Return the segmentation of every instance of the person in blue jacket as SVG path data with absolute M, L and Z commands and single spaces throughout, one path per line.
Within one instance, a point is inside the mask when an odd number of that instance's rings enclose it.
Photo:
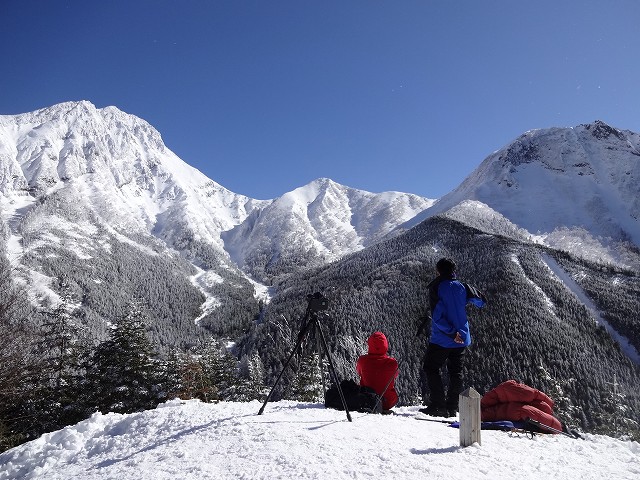
M 456 279 L 456 265 L 451 259 L 443 258 L 436 263 L 437 276 L 429 285 L 429 301 L 431 312 L 431 335 L 424 359 L 423 368 L 426 374 L 430 402 L 427 408 L 419 410 L 428 415 L 450 417 L 455 416 L 458 409 L 458 398 L 462 388 L 462 364 L 466 348 L 472 343 L 465 306 L 469 301 L 480 307 L 485 304 L 482 300 L 475 298 L 468 298 L 467 289 L 464 284 Z M 445 395 L 441 370 L 446 363 L 449 376 L 449 385 Z

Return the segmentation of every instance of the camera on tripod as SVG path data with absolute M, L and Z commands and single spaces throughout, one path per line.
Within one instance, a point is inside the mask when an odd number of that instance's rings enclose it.
M 321 347 L 327 359 L 328 363 L 329 372 L 336 386 L 349 422 L 353 421 L 352 420 L 344 394 L 340 386 L 340 381 L 338 377 L 328 348 L 327 343 L 319 323 L 317 312 L 327 310 L 329 305 L 328 299 L 318 292 L 307 295 L 308 306 L 304 317 L 301 322 L 303 326 L 298 335 L 297 342 L 294 348 L 290 354 L 268 395 L 258 413 L 258 416 L 262 414 L 285 370 L 300 347 L 308 332 L 312 330 L 318 334 Z
M 323 296 L 320 292 L 315 292 L 317 293 L 307 295 L 308 307 L 309 312 L 315 312 L 327 310 L 329 302 L 327 298 Z

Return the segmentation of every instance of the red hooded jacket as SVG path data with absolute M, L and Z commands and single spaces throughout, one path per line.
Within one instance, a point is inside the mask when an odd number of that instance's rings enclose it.
M 387 388 L 383 396 L 382 405 L 383 409 L 388 410 L 397 404 L 398 400 L 398 396 L 395 387 L 395 379 L 398 374 L 398 364 L 396 360 L 388 355 L 388 342 L 386 336 L 381 332 L 375 332 L 368 338 L 368 354 L 360 356 L 356 365 L 356 370 L 360 377 L 360 385 L 370 387 L 379 395 Z

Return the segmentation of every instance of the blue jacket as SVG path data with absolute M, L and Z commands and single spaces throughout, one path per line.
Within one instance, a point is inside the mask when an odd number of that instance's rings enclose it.
M 437 295 L 437 301 L 433 309 L 432 314 L 431 333 L 430 342 L 446 348 L 458 348 L 467 346 L 471 344 L 471 339 L 465 307 L 467 303 L 467 292 L 465 287 L 462 283 L 455 279 L 441 278 L 440 281 L 433 285 L 434 290 L 433 293 Z M 456 343 L 454 340 L 457 332 L 459 333 L 464 343 Z

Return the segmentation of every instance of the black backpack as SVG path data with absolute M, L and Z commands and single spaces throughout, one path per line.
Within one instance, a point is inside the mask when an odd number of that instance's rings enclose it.
M 347 406 L 350 411 L 356 411 L 366 413 L 382 413 L 382 401 L 372 388 L 358 385 L 352 380 L 343 380 L 340 384 Z M 326 391 L 325 398 L 325 407 L 340 410 L 345 410 L 337 387 L 334 385 Z

